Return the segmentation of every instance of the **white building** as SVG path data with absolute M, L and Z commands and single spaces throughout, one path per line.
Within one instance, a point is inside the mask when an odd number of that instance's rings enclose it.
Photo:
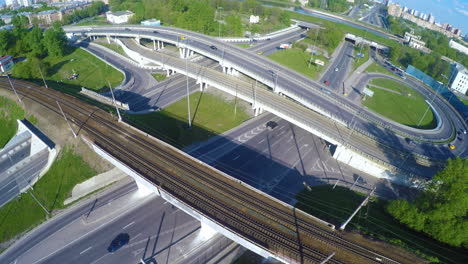
M 260 19 L 260 17 L 258 16 L 251 15 L 249 19 L 249 21 L 251 24 L 255 24 L 259 23 Z
M 429 14 L 427 21 L 432 24 L 436 23 L 435 22 L 435 17 L 431 14 Z
M 454 71 L 453 74 L 454 78 L 450 86 L 451 89 L 461 93 L 466 94 L 468 90 L 468 71 L 463 65 L 456 63 L 452 70 Z
M 8 6 L 16 6 L 17 4 L 17 0 L 5 0 L 5 5 Z
M 134 15 L 134 13 L 130 11 L 122 11 L 112 12 L 110 11 L 106 13 L 106 17 L 107 21 L 113 24 L 119 24 L 128 23 L 129 19 Z
M 451 39 L 449 42 L 449 46 L 452 48 L 457 50 L 463 53 L 468 55 L 468 47 L 464 46 L 465 45 L 460 44 L 455 41 Z
M 14 65 L 13 60 L 11 56 L 4 56 L 0 57 L 0 71 L 3 72 L 7 71 Z

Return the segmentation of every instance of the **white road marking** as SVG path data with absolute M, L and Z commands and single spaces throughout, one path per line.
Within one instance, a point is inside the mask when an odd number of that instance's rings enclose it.
M 86 252 L 92 248 L 93 247 L 90 247 L 86 249 L 80 253 L 80 255 Z
M 237 155 L 234 159 L 233 157 L 233 160 L 237 160 L 240 156 L 241 155 Z
M 123 227 L 123 229 L 125 229 L 130 226 L 134 224 L 135 222 L 134 221 L 130 223 Z
M 137 238 L 137 237 L 141 235 L 141 233 L 139 233 L 136 235 L 132 238 L 131 237 L 132 240 Z
M 260 141 L 257 143 L 259 144 L 263 143 L 265 140 L 265 138 Z

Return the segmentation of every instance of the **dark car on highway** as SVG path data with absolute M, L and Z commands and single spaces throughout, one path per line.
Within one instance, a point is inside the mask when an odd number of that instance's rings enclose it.
M 277 123 L 273 121 L 268 121 L 270 122 L 267 122 L 265 126 L 269 129 L 271 130 L 275 128 L 275 127 L 279 125 Z
M 130 239 L 129 235 L 126 233 L 120 233 L 111 243 L 108 248 L 108 252 L 114 252 L 116 251 L 128 243 Z
M 209 47 L 213 50 L 217 50 L 217 47 L 213 45 Z

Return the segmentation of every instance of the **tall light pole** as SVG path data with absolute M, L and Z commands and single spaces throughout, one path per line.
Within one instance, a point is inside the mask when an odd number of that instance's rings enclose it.
M 221 24 L 220 20 L 221 16 L 221 10 L 223 10 L 223 7 L 217 7 L 218 12 L 217 16 L 218 14 L 218 35 L 219 39 L 221 35 L 220 32 Z
M 318 35 L 319 29 L 317 29 L 315 41 L 314 39 L 314 51 L 316 48 L 316 42 L 318 38 Z M 308 68 L 310 68 L 311 63 L 314 53 L 313 51 L 312 54 L 308 64 Z
M 48 86 L 44 78 L 43 74 L 41 70 L 41 68 L 39 65 L 39 70 L 44 83 L 45 87 L 48 88 Z
M 186 53 L 185 55 L 186 73 L 186 81 L 187 97 L 188 115 L 188 125 L 190 130 L 191 128 L 191 121 L 190 104 L 190 100 L 189 95 L 190 97 L 189 86 L 188 68 L 188 57 Z
M 9 74 L 7 74 L 7 77 L 11 87 L 13 90 L 15 94 L 18 99 L 19 102 L 21 102 L 21 100 L 16 90 L 13 85 L 9 76 Z
M 120 112 L 116 103 L 115 97 L 113 91 L 112 87 L 109 80 L 108 81 L 108 86 L 109 86 L 113 101 L 114 106 L 115 106 L 118 116 L 118 122 L 121 122 L 122 120 L 120 113 Z

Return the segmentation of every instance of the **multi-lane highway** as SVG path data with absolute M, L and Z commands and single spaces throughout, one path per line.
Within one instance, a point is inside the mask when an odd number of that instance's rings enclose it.
M 367 134 L 390 146 L 399 147 L 409 151 L 414 151 L 407 148 L 404 143 L 404 137 L 382 137 L 382 130 L 393 135 L 396 133 L 413 139 L 417 142 L 422 139 L 426 141 L 445 142 L 453 140 L 454 131 L 466 129 L 466 125 L 458 113 L 454 109 L 447 113 L 441 113 L 441 117 L 444 122 L 437 130 L 428 131 L 397 125 L 378 115 L 364 109 L 345 98 L 340 94 L 333 93 L 329 94 L 323 91 L 324 85 L 315 82 L 291 70 L 285 68 L 263 57 L 254 55 L 242 49 L 201 34 L 191 32 L 184 30 L 161 27 L 155 34 L 154 29 L 149 30 L 142 27 L 129 27 L 124 29 L 117 27 L 69 27 L 65 29 L 69 33 L 74 32 L 78 34 L 97 35 L 112 35 L 158 39 L 188 47 L 198 53 L 219 61 L 225 65 L 231 65 L 236 69 L 250 76 L 258 79 L 271 87 L 276 87 L 286 95 L 297 101 L 307 102 L 334 115 L 338 119 L 346 123 L 348 127 L 352 127 Z M 467 144 L 458 144 L 455 152 L 446 152 L 444 156 L 437 155 L 437 152 L 425 151 L 421 154 L 439 160 L 443 160 L 454 155 L 467 156 Z M 185 40 L 182 44 L 180 36 L 185 36 Z M 354 117 L 353 125 L 350 124 Z M 396 145 L 395 140 L 399 141 Z M 357 113 L 358 117 L 354 118 Z

